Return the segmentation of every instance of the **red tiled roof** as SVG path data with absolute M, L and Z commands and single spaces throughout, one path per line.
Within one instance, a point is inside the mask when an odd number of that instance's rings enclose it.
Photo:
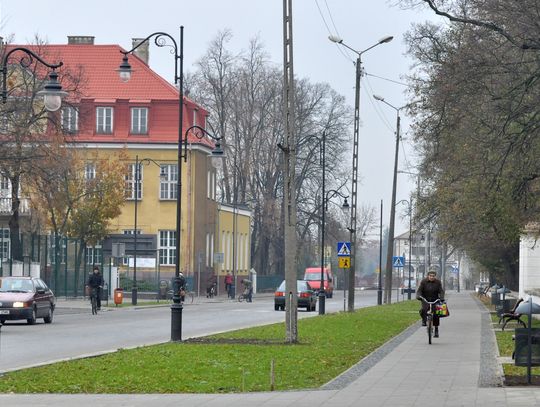
M 83 97 L 99 99 L 162 100 L 178 100 L 178 91 L 174 86 L 155 72 L 137 56 L 129 54 L 129 62 L 133 71 L 131 79 L 126 84 L 120 80 L 117 70 L 122 60 L 123 55 L 120 51 L 124 49 L 118 45 L 73 44 L 57 45 L 16 45 L 10 44 L 7 49 L 21 46 L 33 50 L 37 53 L 46 53 L 46 60 L 50 63 L 62 61 L 64 65 L 58 72 L 69 71 L 75 74 L 81 70 L 84 80 L 81 89 Z M 184 98 L 187 104 L 196 104 L 188 98 Z
M 64 65 L 58 70 L 61 82 L 63 76 L 69 73 L 75 77 L 81 76 L 82 80 L 78 90 L 80 92 L 77 97 L 92 99 L 96 102 L 105 103 L 114 103 L 117 99 L 127 100 L 131 103 L 147 103 L 151 101 L 161 101 L 166 103 L 177 102 L 179 95 L 176 87 L 160 76 L 138 57 L 134 55 L 129 55 L 129 62 L 133 71 L 131 78 L 128 82 L 121 82 L 117 70 L 122 60 L 123 55 L 120 51 L 124 49 L 117 45 L 73 44 L 55 45 L 17 45 L 9 44 L 7 50 L 20 46 L 27 48 L 42 56 L 45 61 L 52 64 L 62 61 Z M 170 134 L 170 128 L 166 133 L 160 132 L 151 135 L 146 142 L 176 142 L 177 137 L 174 131 Z M 103 141 L 121 141 L 122 137 L 117 134 L 113 136 L 89 135 L 79 134 L 79 141 L 94 141 L 103 139 Z M 207 139 L 199 139 L 192 134 L 188 134 L 189 143 L 197 143 L 212 146 L 213 142 Z M 203 115 L 208 112 L 188 98 L 184 97 L 185 108 L 189 106 L 197 108 Z M 191 120 L 189 115 L 184 114 L 183 130 L 190 126 Z M 46 71 L 43 65 L 38 64 L 37 69 Z M 68 93 L 67 99 L 73 98 L 73 94 Z M 125 137 L 125 141 L 135 141 Z M 12 58 L 17 58 L 17 52 Z

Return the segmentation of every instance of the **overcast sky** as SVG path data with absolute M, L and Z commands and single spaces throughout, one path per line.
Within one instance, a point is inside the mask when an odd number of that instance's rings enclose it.
M 400 107 L 407 103 L 404 92 L 403 77 L 409 72 L 411 60 L 406 57 L 406 49 L 403 38 L 412 23 L 436 19 L 427 9 L 403 10 L 391 5 L 397 1 L 375 0 L 293 0 L 293 31 L 294 69 L 296 77 L 307 77 L 313 82 L 326 82 L 345 97 L 354 111 L 355 55 L 329 41 L 328 34 L 339 35 L 351 48 L 364 50 L 388 35 L 395 36 L 392 42 L 378 46 L 363 55 L 362 60 L 366 74 L 361 83 L 359 167 L 358 205 L 366 203 L 375 207 L 379 213 L 380 199 L 384 200 L 383 223 L 388 224 L 392 184 L 396 113 L 393 109 L 372 99 L 373 93 L 382 96 L 392 105 Z M 33 0 L 0 0 L 0 35 L 6 38 L 14 34 L 14 43 L 24 44 L 32 41 L 36 34 L 51 44 L 66 44 L 68 35 L 95 35 L 95 44 L 119 44 L 126 49 L 131 49 L 131 37 L 145 37 L 155 31 L 163 31 L 179 38 L 179 26 L 184 25 L 184 71 L 194 71 L 193 65 L 203 54 L 218 31 L 228 28 L 233 31 L 232 50 L 237 51 L 247 48 L 250 39 L 259 35 L 274 62 L 283 65 L 283 0 L 106 0 L 79 1 L 69 0 L 56 0 L 52 2 Z M 168 81 L 173 81 L 173 57 L 165 50 L 150 46 L 150 66 Z M 415 157 L 408 140 L 408 117 L 402 117 L 402 133 L 404 140 L 400 149 L 400 170 L 414 171 Z M 408 199 L 410 191 L 416 188 L 416 180 L 405 174 L 399 174 L 397 200 Z M 406 231 L 408 227 L 408 219 L 402 217 L 407 205 L 400 205 L 397 212 L 396 235 Z

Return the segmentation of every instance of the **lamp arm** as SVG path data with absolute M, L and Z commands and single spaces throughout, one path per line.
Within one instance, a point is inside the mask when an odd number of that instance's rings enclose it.
M 163 32 L 154 32 L 138 43 L 138 44 L 128 51 L 120 51 L 122 54 L 127 55 L 132 53 L 146 42 L 148 42 L 151 38 L 155 36 L 154 43 L 159 47 L 169 46 L 166 41 L 163 37 L 167 38 L 173 43 L 174 47 L 174 52 L 176 56 L 178 53 L 178 46 L 176 40 L 172 36 L 167 33 Z
M 22 67 L 26 68 L 30 66 L 34 59 L 49 68 L 54 70 L 62 66 L 64 62 L 60 62 L 57 64 L 50 64 L 45 61 L 38 55 L 29 49 L 22 47 L 16 47 L 7 52 L 2 61 L 2 66 L 0 70 L 2 73 L 2 103 L 5 103 L 7 99 L 7 64 L 10 56 L 14 53 L 20 51 L 25 53 L 30 58 L 26 59 L 25 56 L 20 58 L 19 63 Z
M 192 134 L 200 140 L 205 135 L 218 142 L 223 139 L 223 136 L 216 136 L 207 131 L 206 129 L 198 125 L 193 125 L 186 129 L 184 134 L 184 138 L 182 142 L 184 145 L 184 153 L 183 157 L 185 163 L 187 160 L 187 156 L 188 136 L 189 132 L 192 132 Z M 199 131 L 197 132 L 191 131 L 195 129 Z
M 182 60 L 182 55 L 179 55 L 178 50 L 178 44 L 174 38 L 170 34 L 163 32 L 154 32 L 138 43 L 138 44 L 128 51 L 120 51 L 126 58 L 127 55 L 132 53 L 146 42 L 148 42 L 154 36 L 154 43 L 159 47 L 163 47 L 167 46 L 172 47 L 171 54 L 174 54 L 175 60 L 175 84 L 177 83 L 183 73 L 178 74 L 178 62 Z M 164 36 L 172 42 L 172 45 L 168 44 Z

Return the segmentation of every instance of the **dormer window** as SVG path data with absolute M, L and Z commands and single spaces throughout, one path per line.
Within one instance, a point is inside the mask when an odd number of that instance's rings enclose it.
M 113 107 L 96 107 L 96 134 L 112 134 L 113 126 Z
M 66 133 L 76 133 L 78 130 L 78 111 L 75 107 L 71 106 L 67 106 L 62 108 L 62 116 L 61 120 L 62 126 L 62 130 Z
M 131 134 L 148 134 L 148 107 L 132 107 L 131 110 Z

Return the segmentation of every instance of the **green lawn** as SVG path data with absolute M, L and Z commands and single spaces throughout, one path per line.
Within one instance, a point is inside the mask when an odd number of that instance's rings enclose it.
M 237 331 L 212 336 L 199 343 L 181 342 L 119 351 L 109 355 L 72 361 L 9 373 L 0 378 L 0 392 L 33 393 L 51 392 L 58 393 L 214 393 L 270 390 L 270 365 L 274 361 L 275 390 L 317 388 L 338 375 L 419 319 L 417 301 L 406 301 L 395 304 L 360 309 L 354 313 L 331 314 L 299 320 L 299 344 L 284 344 L 285 327 L 282 323 Z

